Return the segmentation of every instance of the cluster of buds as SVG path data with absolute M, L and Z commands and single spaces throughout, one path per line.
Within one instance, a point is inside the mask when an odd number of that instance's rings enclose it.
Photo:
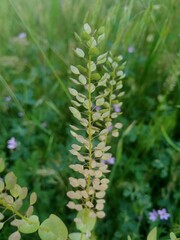
M 72 88 L 69 88 L 69 93 L 73 96 L 72 105 L 69 110 L 78 121 L 80 126 L 71 125 L 71 133 L 77 142 L 72 145 L 71 154 L 75 156 L 78 161 L 78 163 L 70 165 L 70 168 L 76 172 L 75 177 L 69 177 L 70 184 L 75 190 L 67 192 L 67 196 L 71 199 L 67 205 L 70 209 L 74 209 L 78 211 L 84 210 L 88 210 L 90 218 L 102 218 L 106 215 L 103 210 L 105 202 L 105 194 L 109 181 L 105 174 L 109 172 L 106 162 L 113 156 L 109 151 L 111 147 L 107 145 L 109 133 L 114 137 L 119 137 L 119 129 L 122 128 L 122 124 L 114 121 L 121 113 L 121 107 L 122 103 L 119 100 L 124 93 L 122 90 L 122 80 L 125 76 L 123 71 L 125 63 L 122 62 L 123 56 L 113 57 L 111 53 L 107 52 L 100 54 L 102 48 L 101 43 L 105 37 L 104 28 L 92 31 L 91 27 L 86 23 L 84 26 L 84 30 L 81 36 L 75 34 L 76 38 L 81 43 L 82 48 L 76 48 L 75 53 L 81 59 L 82 65 L 75 66 L 71 66 L 71 71 L 74 76 L 71 80 L 76 85 L 76 89 Z

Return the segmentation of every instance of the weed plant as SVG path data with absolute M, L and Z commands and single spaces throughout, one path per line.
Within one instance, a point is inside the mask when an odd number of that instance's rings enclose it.
M 36 191 L 39 200 L 36 204 L 36 212 L 41 222 L 53 213 L 61 217 L 68 227 L 70 232 L 75 231 L 73 221 L 75 214 L 65 206 L 68 202 L 66 194 L 69 190 L 68 178 L 72 176 L 72 170 L 67 167 L 73 162 L 69 151 L 74 140 L 70 134 L 70 126 L 75 121 L 68 109 L 71 97 L 67 89 L 71 86 L 69 66 L 77 61 L 73 51 L 77 45 L 73 35 L 74 31 L 79 32 L 84 22 L 88 21 L 93 28 L 99 28 L 99 23 L 105 27 L 106 36 L 101 48 L 104 53 L 109 47 L 114 56 L 122 54 L 127 62 L 124 89 L 126 93 L 123 98 L 122 115 L 116 119 L 124 124 L 123 130 L 118 138 L 111 140 L 112 152 L 115 161 L 108 167 L 111 171 L 109 176 L 110 182 L 106 197 L 105 212 L 107 216 L 96 224 L 96 234 L 99 239 L 127 239 L 128 234 L 133 239 L 144 239 L 150 229 L 158 225 L 160 239 L 169 239 L 168 234 L 172 229 L 178 237 L 180 221 L 179 202 L 180 202 L 179 185 L 180 158 L 179 125 L 179 29 L 178 29 L 180 5 L 178 1 L 168 0 L 160 1 L 101 1 L 67 1 L 21 1 L 11 1 L 1 0 L 0 5 L 0 71 L 0 150 L 1 158 L 6 160 L 6 170 L 15 172 L 20 186 L 28 186 L 31 192 Z M 161 219 L 159 214 L 153 222 L 149 217 L 153 210 L 164 210 L 171 215 L 167 220 Z M 5 226 L 1 232 L 0 237 L 6 240 L 10 234 L 10 230 Z

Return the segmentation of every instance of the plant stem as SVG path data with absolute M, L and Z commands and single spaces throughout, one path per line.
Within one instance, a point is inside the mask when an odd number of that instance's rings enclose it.
M 90 65 L 91 61 L 91 57 L 89 54 L 88 65 L 88 99 L 89 103 L 88 104 L 88 134 L 89 150 L 89 170 L 93 169 L 92 168 L 92 130 L 91 132 L 92 124 L 92 108 L 91 110 L 92 104 L 91 87 L 91 72 Z M 86 190 L 89 196 L 89 194 L 89 190 L 91 182 L 91 177 L 89 173 L 88 175 L 87 186 Z M 88 198 L 86 201 L 90 200 L 89 199 L 89 197 Z

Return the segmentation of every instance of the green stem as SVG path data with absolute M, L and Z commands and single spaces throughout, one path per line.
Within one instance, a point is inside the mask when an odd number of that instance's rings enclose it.
M 31 224 L 31 221 L 27 220 L 29 219 L 25 217 L 11 206 L 6 203 L 6 202 L 1 199 L 0 200 L 0 205 L 4 206 L 5 208 L 9 210 L 14 214 L 17 216 L 18 216 L 22 219 L 26 221 L 30 224 Z
M 92 168 L 92 132 L 91 130 L 92 126 L 92 110 L 91 108 L 92 104 L 91 87 L 91 72 L 90 65 L 91 61 L 91 57 L 89 54 L 88 65 L 88 102 L 89 100 L 88 109 L 88 134 L 89 150 L 89 170 L 93 169 Z M 89 173 L 88 177 L 87 184 L 86 192 L 87 190 L 88 196 L 89 194 L 89 190 L 91 182 L 91 177 Z M 89 198 L 89 196 L 87 200 L 88 202 Z

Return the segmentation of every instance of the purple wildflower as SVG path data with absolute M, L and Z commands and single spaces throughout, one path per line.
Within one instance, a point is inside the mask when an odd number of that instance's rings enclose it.
M 158 212 L 157 211 L 153 209 L 153 211 L 151 212 L 149 212 L 149 220 L 152 220 L 150 221 L 155 222 L 157 220 L 158 216 Z
M 25 39 L 27 36 L 28 35 L 24 32 L 22 32 L 18 34 L 18 38 L 21 39 Z
M 128 48 L 128 52 L 131 53 L 132 53 L 136 50 L 135 49 L 133 46 L 129 46 Z
M 121 109 L 118 104 L 113 104 L 113 108 L 116 113 L 122 112 L 121 111 Z
M 10 102 L 11 101 L 11 97 L 10 96 L 6 96 L 5 99 L 6 102 Z
M 116 158 L 112 157 L 107 160 L 103 160 L 103 163 L 106 164 L 113 165 L 115 163 L 115 159 Z
M 111 132 L 113 128 L 113 126 L 111 124 L 108 128 L 108 131 Z
M 101 110 L 101 107 L 99 106 L 95 106 L 95 110 L 97 111 Z
M 157 211 L 159 216 L 161 220 L 168 220 L 168 219 L 170 216 L 170 214 L 166 212 L 168 211 L 164 208 L 161 210 L 159 210 Z
M 17 147 L 17 143 L 15 138 L 13 137 L 9 139 L 7 143 L 7 147 L 8 149 L 12 149 L 12 150 L 16 148 Z

